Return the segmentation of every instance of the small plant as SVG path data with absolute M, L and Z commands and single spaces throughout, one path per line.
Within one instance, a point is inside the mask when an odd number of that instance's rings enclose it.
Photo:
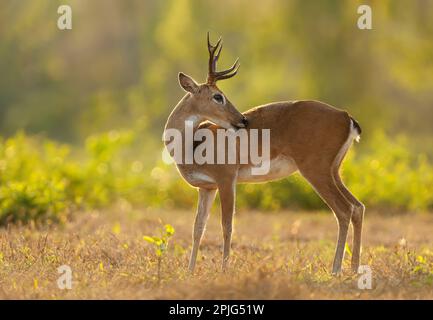
M 167 224 L 162 228 L 160 237 L 154 236 L 144 236 L 143 239 L 148 242 L 154 245 L 155 253 L 157 257 L 157 272 L 158 284 L 161 280 L 161 269 L 162 259 L 166 252 L 168 247 L 169 239 L 174 235 L 175 229 L 169 224 Z

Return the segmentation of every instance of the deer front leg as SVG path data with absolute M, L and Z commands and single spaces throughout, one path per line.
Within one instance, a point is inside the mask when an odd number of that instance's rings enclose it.
M 207 220 L 209 216 L 210 210 L 216 195 L 216 189 L 214 190 L 200 188 L 198 198 L 197 212 L 194 225 L 193 236 L 193 244 L 190 258 L 189 263 L 189 272 L 193 273 L 195 266 L 199 247 L 205 228 Z
M 219 191 L 221 203 L 222 215 L 223 246 L 223 253 L 222 270 L 225 271 L 227 270 L 229 260 L 231 243 L 232 230 L 234 209 L 235 197 L 235 181 L 225 184 L 219 185 Z

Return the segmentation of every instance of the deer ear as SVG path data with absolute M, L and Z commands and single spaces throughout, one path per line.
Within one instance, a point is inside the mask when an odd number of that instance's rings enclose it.
M 187 75 L 181 72 L 180 72 L 178 76 L 180 86 L 186 91 L 194 94 L 194 93 L 198 92 L 199 85 L 190 77 Z

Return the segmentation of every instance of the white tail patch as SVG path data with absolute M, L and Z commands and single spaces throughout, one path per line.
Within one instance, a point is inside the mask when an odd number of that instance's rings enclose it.
M 357 142 L 361 141 L 360 140 L 360 135 L 354 124 L 353 120 L 351 118 L 350 120 L 350 132 L 348 137 L 346 141 L 341 148 L 336 157 L 334 161 L 338 164 L 341 163 L 341 162 L 347 151 L 351 145 L 353 140 Z
M 351 122 L 350 129 L 349 139 L 351 138 L 355 140 L 355 141 L 359 143 L 361 138 L 359 133 L 354 124 L 354 122 L 351 118 L 350 120 L 350 124 Z

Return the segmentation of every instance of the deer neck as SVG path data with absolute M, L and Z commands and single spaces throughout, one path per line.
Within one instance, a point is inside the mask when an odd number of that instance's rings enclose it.
M 190 94 L 186 94 L 173 110 L 168 119 L 165 126 L 165 130 L 170 129 L 175 129 L 182 133 L 182 137 L 184 134 L 187 122 L 190 127 L 192 123 L 193 131 L 197 130 L 198 127 L 205 119 L 196 113 L 197 108 L 191 100 Z

